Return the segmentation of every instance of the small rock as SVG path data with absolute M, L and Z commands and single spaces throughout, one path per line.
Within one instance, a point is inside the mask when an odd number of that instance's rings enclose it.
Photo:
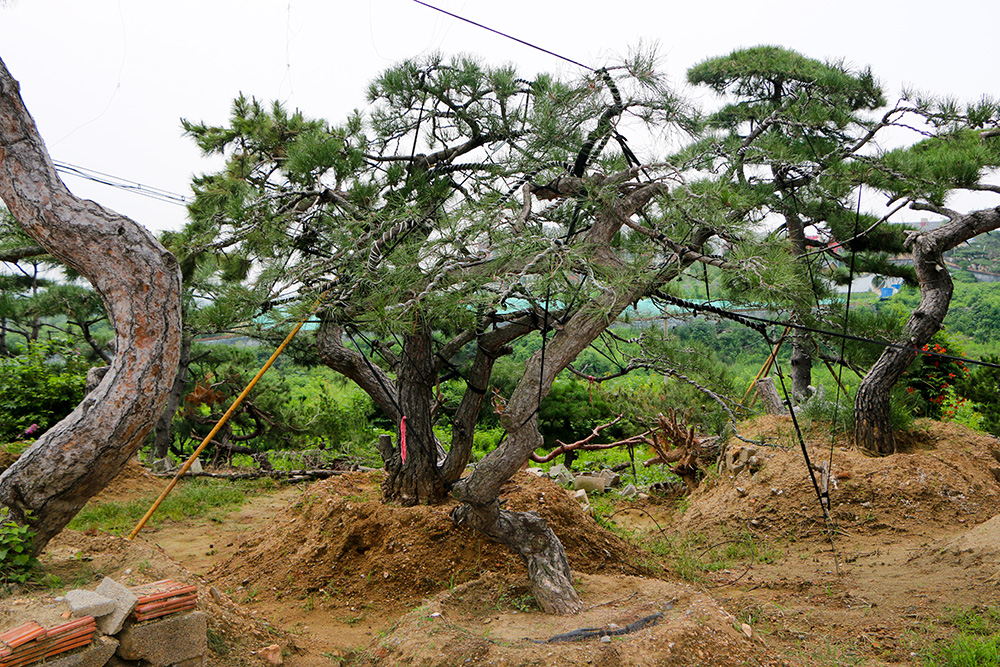
M 605 468 L 600 471 L 599 476 L 603 477 L 605 481 L 605 488 L 613 488 L 621 485 L 621 476 L 620 474 L 609 469 Z
M 431 619 L 432 618 L 437 618 L 441 616 L 442 614 L 439 612 L 434 612 L 430 614 Z
M 615 631 L 621 629 L 621 628 L 622 627 L 615 623 L 610 623 L 607 625 L 607 629 L 611 631 Z
M 281 665 L 283 662 L 280 646 L 276 644 L 273 644 L 258 651 L 258 655 L 267 662 L 274 665 Z
M 572 493 L 572 498 L 578 502 L 581 506 L 589 505 L 589 501 L 586 490 L 582 489 L 578 489 Z
M 642 501 L 648 500 L 649 499 L 649 495 L 645 493 L 639 493 L 637 494 L 636 499 Z
M 536 477 L 542 477 L 546 475 L 542 468 L 534 467 L 524 469 L 526 473 Z
M 741 630 L 748 639 L 752 639 L 753 635 L 753 629 L 749 624 L 743 623 L 741 625 Z
M 549 477 L 553 479 L 560 484 L 569 484 L 573 482 L 574 478 L 572 472 L 567 469 L 563 464 L 556 464 L 551 466 L 548 472 Z
M 214 587 L 209 587 L 209 593 L 211 597 L 216 603 L 222 605 L 223 601 L 222 597 L 219 591 Z
M 174 465 L 169 457 L 165 457 L 152 462 L 151 469 L 153 473 L 163 473 L 168 472 L 174 469 Z
M 126 620 L 138 602 L 138 597 L 127 588 L 109 577 L 105 577 L 96 589 L 96 593 L 114 601 L 115 609 L 110 613 L 96 619 L 98 628 L 103 634 L 110 635 L 117 634 L 122 628 Z
M 748 493 L 745 488 L 740 487 L 736 487 L 735 489 L 739 497 L 745 497 L 749 494 Z
M 631 483 L 622 489 L 621 494 L 622 498 L 632 498 L 637 496 L 638 494 L 637 488 Z
M 605 635 L 600 638 L 600 643 L 610 643 L 611 641 L 611 637 L 606 635 Z
M 200 474 L 204 472 L 203 467 L 200 461 L 200 458 L 195 458 L 190 467 L 189 468 L 189 473 Z

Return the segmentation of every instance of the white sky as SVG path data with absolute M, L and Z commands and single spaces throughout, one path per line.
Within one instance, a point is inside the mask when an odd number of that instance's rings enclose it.
M 527 79 L 544 70 L 573 76 L 580 68 L 405 0 L 291 0 L 178 0 L 156 3 L 125 0 L 0 0 L 0 56 L 16 79 L 54 159 L 188 195 L 190 176 L 215 168 L 180 131 L 179 117 L 221 124 L 227 119 L 232 99 L 240 92 L 268 101 L 277 98 L 309 115 L 339 122 L 352 109 L 363 106 L 366 82 L 396 61 L 431 50 L 476 53 L 489 62 L 514 62 Z M 642 0 L 619 4 L 609 2 L 428 0 L 433 4 L 596 68 L 642 41 L 658 43 L 671 81 L 681 87 L 687 67 L 743 46 L 777 43 L 818 59 L 844 59 L 850 66 L 871 66 L 892 101 L 904 86 L 968 100 L 998 94 L 995 32 L 1000 13 L 998 0 L 969 0 L 953 6 L 936 0 L 841 0 L 833 3 L 804 0 L 705 0 L 685 3 Z M 155 231 L 183 225 L 185 209 L 68 176 L 65 182 L 76 194 L 99 201 Z M 688 96 L 710 102 L 711 94 L 688 90 Z

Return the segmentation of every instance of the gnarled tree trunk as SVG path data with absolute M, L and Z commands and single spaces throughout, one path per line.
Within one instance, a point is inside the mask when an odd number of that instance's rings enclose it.
M 678 256 L 677 261 L 649 276 L 648 281 L 626 281 L 617 287 L 609 286 L 590 302 L 592 307 L 578 311 L 562 324 L 544 348 L 532 356 L 501 417 L 507 436 L 505 443 L 482 460 L 471 474 L 455 483 L 451 494 L 464 503 L 452 515 L 459 522 L 467 523 L 514 550 L 526 562 L 533 596 L 543 611 L 556 614 L 575 614 L 583 608 L 575 589 L 564 547 L 542 518 L 533 512 L 519 513 L 500 509 L 498 495 L 501 487 L 543 442 L 538 427 L 539 402 L 549 393 L 556 377 L 619 316 L 628 305 L 677 275 L 690 261 Z M 611 274 L 623 272 L 625 265 L 611 250 L 611 240 L 632 215 L 661 190 L 657 185 L 646 185 L 612 203 L 600 214 L 588 233 L 583 245 L 593 261 Z M 690 248 L 698 248 L 708 239 L 708 232 L 694 234 Z
M 977 211 L 963 215 L 952 213 L 949 222 L 930 232 L 911 235 L 906 242 L 912 249 L 912 254 L 921 292 L 920 302 L 907 321 L 901 343 L 906 349 L 887 347 L 860 384 L 855 400 L 855 417 L 854 440 L 856 445 L 866 453 L 879 457 L 895 453 L 895 441 L 889 418 L 890 394 L 892 388 L 915 357 L 918 351 L 937 332 L 947 313 L 953 290 L 953 284 L 943 259 L 943 253 L 980 234 L 1000 228 L 1000 207 Z
M 0 60 L 0 196 L 26 232 L 48 252 L 89 279 L 102 298 L 116 335 L 116 356 L 103 380 L 72 413 L 45 433 L 0 478 L 0 504 L 9 508 L 13 519 L 38 531 L 33 549 L 38 553 L 88 501 L 114 478 L 143 441 L 158 416 L 176 373 L 181 334 L 180 275 L 176 261 L 145 229 L 125 217 L 72 195 L 61 182 L 33 121 L 20 97 L 18 85 Z

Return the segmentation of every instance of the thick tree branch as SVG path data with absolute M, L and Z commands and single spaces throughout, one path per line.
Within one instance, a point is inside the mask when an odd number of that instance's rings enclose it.
M 14 520 L 32 525 L 37 532 L 34 550 L 39 551 L 69 521 L 84 504 L 114 478 L 143 441 L 157 418 L 172 383 L 180 349 L 180 274 L 177 262 L 145 229 L 125 217 L 72 195 L 60 180 L 37 129 L 20 96 L 17 83 L 0 60 L 0 195 L 25 232 L 49 253 L 90 280 L 101 297 L 115 331 L 117 353 L 104 379 L 71 414 L 45 433 L 0 478 L 0 504 L 9 507 Z

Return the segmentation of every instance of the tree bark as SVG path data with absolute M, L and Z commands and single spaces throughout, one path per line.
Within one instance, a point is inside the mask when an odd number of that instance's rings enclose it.
M 947 313 L 953 290 L 953 284 L 943 259 L 943 253 L 976 236 L 1000 228 L 1000 207 L 960 215 L 955 214 L 949 222 L 930 232 L 912 235 L 906 240 L 911 249 L 921 294 L 920 302 L 907 321 L 901 343 L 908 349 L 888 346 L 863 379 L 856 394 L 854 439 L 855 445 L 868 454 L 878 456 L 893 454 L 896 450 L 894 434 L 889 419 L 890 391 L 920 350 L 939 329 Z
M 526 363 L 525 370 L 501 417 L 507 436 L 505 443 L 482 460 L 471 474 L 455 483 L 451 494 L 464 503 L 453 515 L 515 550 L 528 565 L 532 592 L 543 612 L 557 614 L 574 614 L 583 608 L 573 585 L 564 549 L 557 536 L 533 513 L 517 513 L 499 510 L 499 489 L 529 458 L 531 452 L 543 444 L 537 423 L 539 402 L 548 394 L 556 377 L 619 316 L 629 304 L 677 275 L 687 264 L 679 256 L 677 261 L 644 281 L 625 281 L 617 286 L 609 285 L 584 308 L 576 311 L 555 333 L 543 351 L 536 352 Z M 588 232 L 581 250 L 609 275 L 620 274 L 624 265 L 611 248 L 612 239 L 631 216 L 662 189 L 653 184 L 635 189 L 606 206 Z M 690 246 L 696 249 L 710 236 L 702 231 L 693 235 Z
M 386 477 L 382 484 L 384 500 L 408 506 L 441 502 L 447 495 L 448 487 L 438 467 L 438 449 L 432 426 L 431 408 L 436 375 L 435 373 L 431 330 L 421 321 L 417 322 L 414 332 L 404 336 L 398 375 L 398 403 L 402 412 L 397 442 L 401 445 L 393 450 L 391 456 L 399 461 L 386 461 Z M 405 419 L 405 455 L 402 423 Z
M 162 459 L 168 455 L 172 437 L 171 425 L 183 395 L 189 372 L 189 366 L 191 362 L 191 354 L 192 336 L 188 333 L 182 333 L 178 364 L 173 382 L 164 407 L 157 420 L 154 429 L 153 451 L 156 459 Z
M 115 477 L 144 440 L 161 409 L 175 374 L 180 344 L 180 276 L 176 260 L 147 231 L 129 219 L 72 195 L 61 182 L 33 121 L 20 97 L 18 85 L 0 60 L 0 196 L 26 233 L 48 252 L 90 280 L 102 298 L 116 335 L 116 355 L 104 379 L 71 414 L 49 430 L 0 476 L 0 504 L 9 508 L 13 520 L 37 530 L 34 547 L 36 554 L 56 535 L 87 501 Z
M 761 401 L 766 413 L 774 415 L 787 415 L 788 412 L 782 399 L 777 390 L 771 377 L 763 377 L 756 381 L 756 392 Z
M 389 419 L 398 424 L 401 417 L 393 397 L 396 390 L 393 380 L 377 365 L 368 361 L 358 352 L 348 348 L 343 343 L 344 327 L 325 314 L 318 330 L 316 341 L 317 351 L 322 361 L 333 370 L 349 378 L 368 394 Z

